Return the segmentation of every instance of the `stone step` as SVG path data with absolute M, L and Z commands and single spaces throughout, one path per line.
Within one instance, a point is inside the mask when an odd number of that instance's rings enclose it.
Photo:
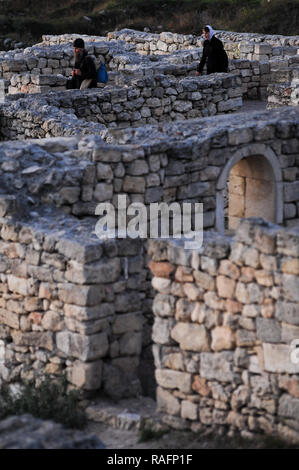
M 139 398 L 123 399 L 116 403 L 107 399 L 100 399 L 91 403 L 86 409 L 86 413 L 89 420 L 104 423 L 116 429 L 125 430 L 141 430 L 149 427 L 153 430 L 158 431 L 166 428 L 162 423 L 162 414 L 157 411 L 156 402 L 152 399 L 148 397 L 137 397 Z

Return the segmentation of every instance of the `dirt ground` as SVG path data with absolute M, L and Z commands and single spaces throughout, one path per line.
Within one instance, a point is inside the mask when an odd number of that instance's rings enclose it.
M 129 431 L 112 428 L 102 423 L 90 422 L 85 429 L 86 432 L 96 434 L 104 444 L 106 448 L 117 449 L 163 449 L 178 448 L 179 442 L 179 436 L 175 436 L 174 433 L 168 433 L 156 440 L 151 440 L 144 442 L 139 442 L 139 431 L 135 430 Z M 186 445 L 189 444 L 190 437 L 186 438 Z M 181 447 L 183 448 L 189 448 L 188 447 Z
M 107 449 L 206 449 L 221 448 L 221 443 L 205 439 L 200 439 L 195 433 L 180 431 L 171 431 L 156 439 L 147 440 L 143 442 L 139 442 L 139 431 L 134 430 L 130 431 L 115 429 L 101 423 L 90 422 L 85 429 L 86 432 L 96 434 L 104 444 Z
M 254 100 L 243 100 L 243 105 L 240 111 L 237 112 L 247 112 L 262 111 L 266 111 L 267 102 L 266 101 Z
M 227 449 L 247 449 L 251 450 L 260 449 L 298 449 L 299 445 L 292 444 L 271 436 L 258 436 L 253 440 L 243 439 L 237 436 L 233 438 L 225 437 L 212 438 L 201 437 L 195 433 L 186 431 L 170 431 L 160 437 L 140 442 L 139 437 L 139 432 L 135 430 L 129 431 L 112 428 L 102 423 L 89 422 L 85 430 L 87 433 L 96 434 L 104 444 L 106 449 L 157 449 L 161 450 L 168 449 L 176 450 L 183 449 Z

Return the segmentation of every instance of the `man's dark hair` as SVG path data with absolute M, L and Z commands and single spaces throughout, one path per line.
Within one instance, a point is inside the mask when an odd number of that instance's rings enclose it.
M 85 45 L 84 40 L 81 38 L 77 38 L 73 43 L 73 47 L 75 48 L 79 48 L 84 49 Z
M 209 28 L 205 26 L 204 28 L 203 26 L 203 30 L 207 33 L 211 32 L 210 31 L 210 29 Z

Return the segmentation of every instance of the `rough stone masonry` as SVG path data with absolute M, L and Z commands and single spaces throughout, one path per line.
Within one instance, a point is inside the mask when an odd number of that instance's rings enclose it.
M 262 431 L 298 441 L 299 371 L 299 361 L 292 361 L 290 341 L 298 339 L 299 331 L 298 308 L 299 266 L 298 262 L 299 234 L 265 222 L 261 219 L 242 219 L 233 239 L 206 233 L 205 243 L 200 251 L 185 250 L 178 241 L 153 241 L 149 242 L 150 268 L 154 276 L 152 284 L 156 291 L 153 307 L 155 318 L 153 333 L 157 387 L 157 400 L 159 409 L 167 414 L 166 422 L 177 428 L 190 428 L 197 432 L 209 428 L 221 436 L 229 430 L 229 435 L 240 434 L 244 437 L 251 437 L 256 433 Z
M 299 113 L 296 100 L 284 98 L 296 94 L 298 38 L 245 36 L 234 33 L 221 33 L 231 57 L 229 74 L 195 77 L 194 73 L 201 51 L 200 40 L 164 32 L 157 36 L 125 30 L 103 38 L 85 37 L 88 48 L 98 61 L 105 60 L 112 80 L 108 87 L 84 91 L 62 89 L 72 66 L 71 45 L 74 35 L 44 37 L 43 42 L 31 48 L 0 53 L 0 71 L 11 93 L 0 107 L 0 345 L 0 382 L 12 384 L 28 378 L 39 382 L 45 375 L 54 378 L 66 373 L 70 387 L 76 387 L 88 394 L 103 393 L 115 399 L 157 391 L 157 400 L 168 426 L 236 432 L 249 436 L 257 432 L 278 433 L 298 441 L 298 369 L 289 361 L 290 343 L 298 333 L 298 303 L 299 143 Z M 96 206 L 103 201 L 116 205 L 118 195 L 126 195 L 126 203 L 166 203 L 203 202 L 205 241 L 201 252 L 186 252 L 175 242 L 122 239 L 98 239 L 95 234 Z M 264 97 L 268 95 L 270 104 L 289 106 L 264 112 L 230 114 L 241 107 L 243 97 Z

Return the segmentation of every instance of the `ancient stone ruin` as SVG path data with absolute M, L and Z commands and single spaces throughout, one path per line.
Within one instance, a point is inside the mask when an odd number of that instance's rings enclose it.
M 163 422 L 170 427 L 236 433 L 249 437 L 264 431 L 299 441 L 299 368 L 294 341 L 299 339 L 299 76 L 299 36 L 291 37 L 219 32 L 230 59 L 228 74 L 194 76 L 202 49 L 201 38 L 170 33 L 152 34 L 123 29 L 104 37 L 84 36 L 88 52 L 107 65 L 110 78 L 108 85 L 84 91 L 65 89 L 72 69 L 72 42 L 77 35 L 43 36 L 43 42 L 29 48 L 0 53 L 0 71 L 7 93 L 0 107 L 0 245 L 0 382 L 14 384 L 23 380 L 66 375 L 70 385 L 89 395 L 104 395 L 115 399 L 156 394 L 158 409 L 164 413 Z M 117 208 L 116 227 L 132 203 L 143 203 L 148 211 L 151 204 L 187 203 L 203 203 L 204 244 L 197 250 L 184 249 L 184 240 L 119 237 L 99 239 L 96 233 L 98 203 L 105 203 Z M 243 112 L 243 100 L 266 100 L 268 110 Z M 121 194 L 126 198 L 124 208 L 117 206 Z

